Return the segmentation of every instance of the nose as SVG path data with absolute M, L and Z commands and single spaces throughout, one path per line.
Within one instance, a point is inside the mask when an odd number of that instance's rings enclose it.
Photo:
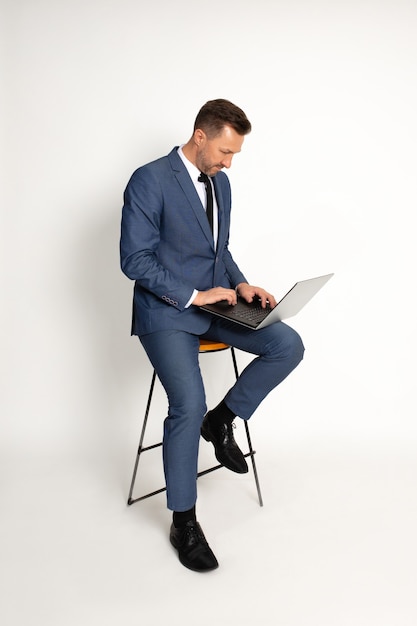
M 221 161 L 221 165 L 226 168 L 229 169 L 231 166 L 233 155 L 229 155 L 231 156 L 226 157 Z

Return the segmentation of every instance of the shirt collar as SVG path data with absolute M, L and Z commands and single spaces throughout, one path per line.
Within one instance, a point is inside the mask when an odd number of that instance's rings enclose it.
M 191 163 L 184 154 L 182 149 L 185 144 L 183 144 L 177 149 L 178 154 L 183 162 L 189 174 L 191 179 L 195 185 L 199 182 L 198 179 L 201 172 L 193 163 Z

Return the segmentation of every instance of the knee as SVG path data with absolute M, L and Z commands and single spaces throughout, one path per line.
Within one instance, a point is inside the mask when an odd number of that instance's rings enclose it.
M 290 350 L 293 358 L 299 362 L 303 359 L 304 354 L 305 350 L 303 342 L 299 334 L 295 330 L 291 329 L 292 330 L 290 344 Z
M 296 364 L 298 364 L 303 358 L 305 349 L 300 335 L 292 328 L 281 323 L 281 331 L 284 329 L 284 332 L 281 332 L 275 346 L 276 351 L 275 356 L 280 359 L 290 360 Z
M 199 423 L 201 426 L 201 423 L 207 410 L 205 398 L 192 393 L 191 389 L 189 395 L 181 400 L 180 402 L 169 403 L 169 408 L 168 417 L 172 420 L 176 420 L 178 423 L 181 422 L 189 427 L 192 424 Z
M 186 411 L 187 415 L 191 417 L 195 420 L 199 420 L 201 424 L 207 409 L 206 403 L 204 398 L 197 398 L 192 400 L 187 403 Z

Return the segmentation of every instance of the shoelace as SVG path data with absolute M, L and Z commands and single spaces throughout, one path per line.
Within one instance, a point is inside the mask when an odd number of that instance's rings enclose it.
M 197 544 L 204 544 L 204 546 L 208 546 L 208 543 L 198 524 L 191 526 L 187 526 L 184 532 L 184 540 L 185 538 L 190 545 L 192 543 Z

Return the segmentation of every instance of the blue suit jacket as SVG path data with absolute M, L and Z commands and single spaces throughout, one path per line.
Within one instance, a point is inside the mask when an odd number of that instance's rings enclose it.
M 174 147 L 170 154 L 144 166 L 134 172 L 125 190 L 122 220 L 120 249 L 122 270 L 131 279 L 135 280 L 133 308 L 132 334 L 142 335 L 160 330 L 175 329 L 202 335 L 210 326 L 210 315 L 202 312 L 195 306 L 185 307 L 192 295 L 194 289 L 205 290 L 218 286 L 233 288 L 241 282 L 248 282 L 234 261 L 228 249 L 231 203 L 231 194 L 229 180 L 223 172 L 219 172 L 213 179 L 218 207 L 219 230 L 216 250 L 205 211 L 183 162 Z

